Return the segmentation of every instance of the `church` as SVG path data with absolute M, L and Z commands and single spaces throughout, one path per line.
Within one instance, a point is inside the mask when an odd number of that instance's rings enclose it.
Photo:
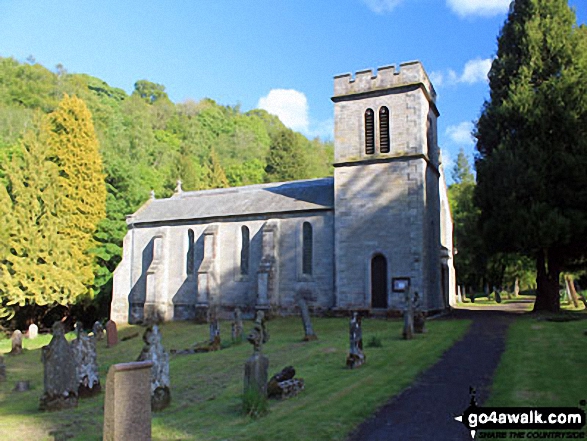
M 259 308 L 277 314 L 293 313 L 301 296 L 314 313 L 333 313 L 360 310 L 375 314 L 390 314 L 404 309 L 405 289 L 418 294 L 421 309 L 429 313 L 446 309 L 455 301 L 455 290 L 451 218 L 437 140 L 437 120 L 436 93 L 421 63 L 417 61 L 379 68 L 375 75 L 370 69 L 334 77 L 334 177 L 200 191 L 183 191 L 180 182 L 170 198 L 158 199 L 153 196 L 135 213 L 127 217 L 128 231 L 123 242 L 123 257 L 114 274 L 111 318 L 120 323 L 138 323 L 155 314 L 165 320 L 192 320 L 204 317 L 211 306 L 225 316 L 238 306 L 249 317 Z

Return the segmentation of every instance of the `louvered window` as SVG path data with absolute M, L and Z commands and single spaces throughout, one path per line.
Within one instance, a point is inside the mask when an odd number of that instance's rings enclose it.
M 384 106 L 379 109 L 379 118 L 380 140 L 380 153 L 389 153 L 390 151 L 389 121 L 389 111 L 387 107 Z
M 241 275 L 249 275 L 249 268 L 250 246 L 250 232 L 247 226 L 242 226 L 241 231 L 242 241 L 241 252 L 240 271 Z
M 365 152 L 368 156 L 375 153 L 375 145 L 374 122 L 374 113 L 372 109 L 367 109 L 365 113 Z
M 309 222 L 303 222 L 303 239 L 302 270 L 303 274 L 310 275 L 312 274 L 313 234 L 312 227 Z

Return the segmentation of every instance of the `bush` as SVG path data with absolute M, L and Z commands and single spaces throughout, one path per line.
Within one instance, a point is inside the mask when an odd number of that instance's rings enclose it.
M 249 416 L 254 419 L 258 418 L 267 414 L 269 409 L 269 406 L 267 397 L 254 388 L 248 388 L 243 395 L 243 413 Z
M 379 336 L 373 335 L 375 336 L 371 336 L 366 345 L 366 347 L 372 348 L 376 348 L 384 346 L 383 345 L 381 339 Z

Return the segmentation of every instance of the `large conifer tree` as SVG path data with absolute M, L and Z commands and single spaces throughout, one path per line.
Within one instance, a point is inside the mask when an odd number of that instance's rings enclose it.
M 587 55 L 584 29 L 577 28 L 575 15 L 565 0 L 515 0 L 498 39 L 497 56 L 489 73 L 490 99 L 485 103 L 476 131 L 478 153 L 476 200 L 481 210 L 481 221 L 487 244 L 495 251 L 523 253 L 536 259 L 537 275 L 537 297 L 534 309 L 556 311 L 559 307 L 559 275 L 562 270 L 580 262 L 587 254 L 587 63 Z

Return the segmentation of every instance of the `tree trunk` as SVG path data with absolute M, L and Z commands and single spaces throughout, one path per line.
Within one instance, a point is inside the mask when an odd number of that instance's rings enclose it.
M 551 249 L 545 249 L 538 252 L 536 261 L 537 275 L 537 284 L 536 299 L 533 311 L 537 311 L 560 312 L 559 284 L 559 278 L 561 270 L 559 260 L 556 252 Z

